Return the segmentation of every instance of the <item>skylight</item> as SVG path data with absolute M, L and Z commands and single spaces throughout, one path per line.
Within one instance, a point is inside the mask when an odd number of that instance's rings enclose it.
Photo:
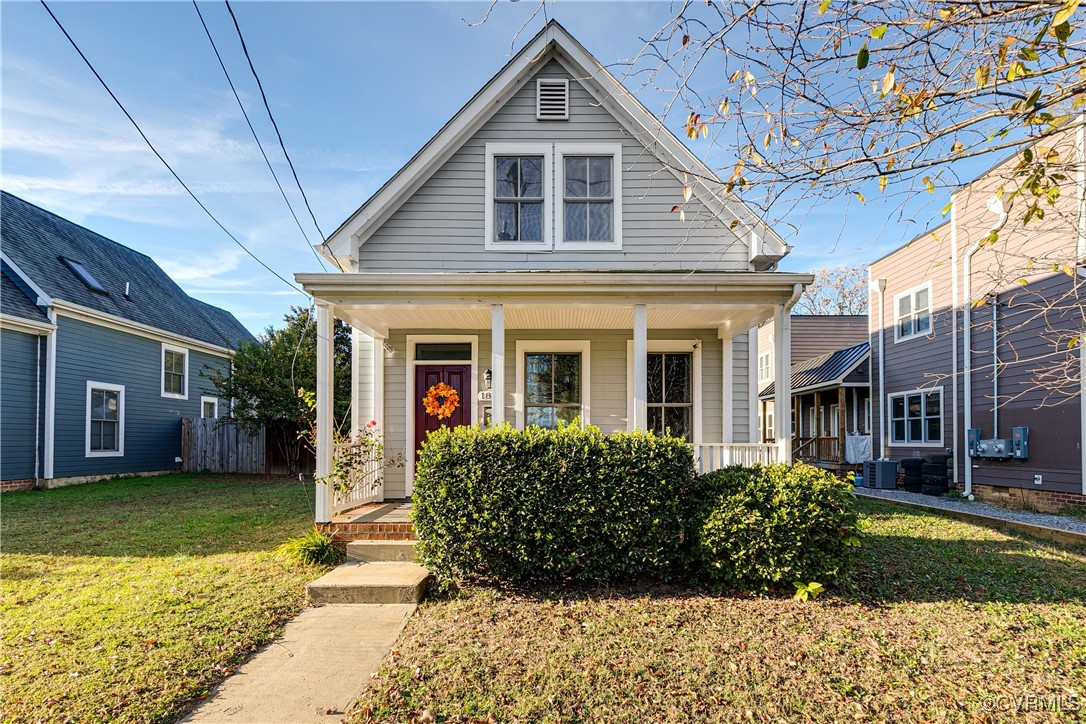
M 90 290 L 103 295 L 108 295 L 107 289 L 84 267 L 82 263 L 63 257 L 62 259 L 72 270 L 76 275 Z

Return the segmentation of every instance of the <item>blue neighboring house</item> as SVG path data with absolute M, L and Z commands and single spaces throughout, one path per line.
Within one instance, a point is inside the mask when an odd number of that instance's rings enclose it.
M 189 297 L 152 259 L 8 193 L 0 191 L 0 475 L 3 490 L 60 486 L 112 476 L 176 470 L 181 452 L 181 418 L 218 416 L 226 402 L 218 400 L 206 375 L 210 369 L 228 370 L 233 349 L 241 342 L 252 341 L 254 337 L 228 312 Z

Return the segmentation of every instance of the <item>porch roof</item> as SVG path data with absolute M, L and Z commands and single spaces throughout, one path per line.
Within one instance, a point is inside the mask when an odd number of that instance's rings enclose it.
M 787 304 L 813 279 L 809 274 L 766 272 L 600 272 L 569 271 L 504 271 L 500 272 L 367 273 L 296 274 L 296 280 L 317 299 L 335 306 L 334 314 L 368 333 L 384 337 L 390 329 L 483 329 L 491 327 L 491 304 L 503 304 L 508 329 L 632 329 L 634 304 L 647 304 L 649 328 L 716 328 L 723 336 L 739 334 L 771 316 L 776 305 Z
M 791 368 L 791 392 L 793 396 L 824 388 L 844 385 L 844 379 L 865 360 L 869 357 L 870 345 L 867 340 L 858 344 L 847 347 L 798 363 Z M 772 399 L 775 395 L 775 383 L 771 382 L 759 394 L 759 399 Z

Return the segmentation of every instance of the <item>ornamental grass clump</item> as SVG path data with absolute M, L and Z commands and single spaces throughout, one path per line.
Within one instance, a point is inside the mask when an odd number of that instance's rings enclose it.
M 845 571 L 860 543 L 860 517 L 848 482 L 839 480 L 827 471 L 803 464 L 727 468 L 698 477 L 697 495 L 703 502 L 700 525 L 695 528 L 692 555 L 694 561 L 716 585 L 747 591 L 797 587 L 831 583 Z
M 298 565 L 334 566 L 343 561 L 344 553 L 335 545 L 333 536 L 322 531 L 314 525 L 311 529 L 301 536 L 289 539 L 276 548 L 274 554 L 276 559 L 285 562 Z
M 611 580 L 647 574 L 663 578 L 671 576 L 684 559 L 683 547 L 689 525 L 684 500 L 694 482 L 692 448 L 683 440 L 639 432 L 604 435 L 597 427 L 572 425 L 553 430 L 530 427 L 522 432 L 501 424 L 488 430 L 470 427 L 443 428 L 430 434 L 419 458 L 414 481 L 412 518 L 418 538 L 418 558 L 445 583 L 466 579 L 515 582 L 551 580 Z

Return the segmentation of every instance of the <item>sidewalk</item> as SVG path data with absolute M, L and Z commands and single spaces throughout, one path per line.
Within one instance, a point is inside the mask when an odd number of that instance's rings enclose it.
M 955 517 L 1001 529 L 1011 529 L 1067 544 L 1086 545 L 1086 520 L 1081 520 L 1068 516 L 1003 508 L 985 503 L 958 498 L 931 496 L 899 490 L 877 489 L 858 487 L 853 489 L 857 495 L 928 509 L 941 510 Z
M 321 722 L 338 722 L 367 685 L 415 609 L 415 604 L 373 604 L 369 605 L 329 605 L 307 608 L 287 625 L 282 635 L 257 653 L 214 690 L 183 722 L 224 722 L 274 724 Z

